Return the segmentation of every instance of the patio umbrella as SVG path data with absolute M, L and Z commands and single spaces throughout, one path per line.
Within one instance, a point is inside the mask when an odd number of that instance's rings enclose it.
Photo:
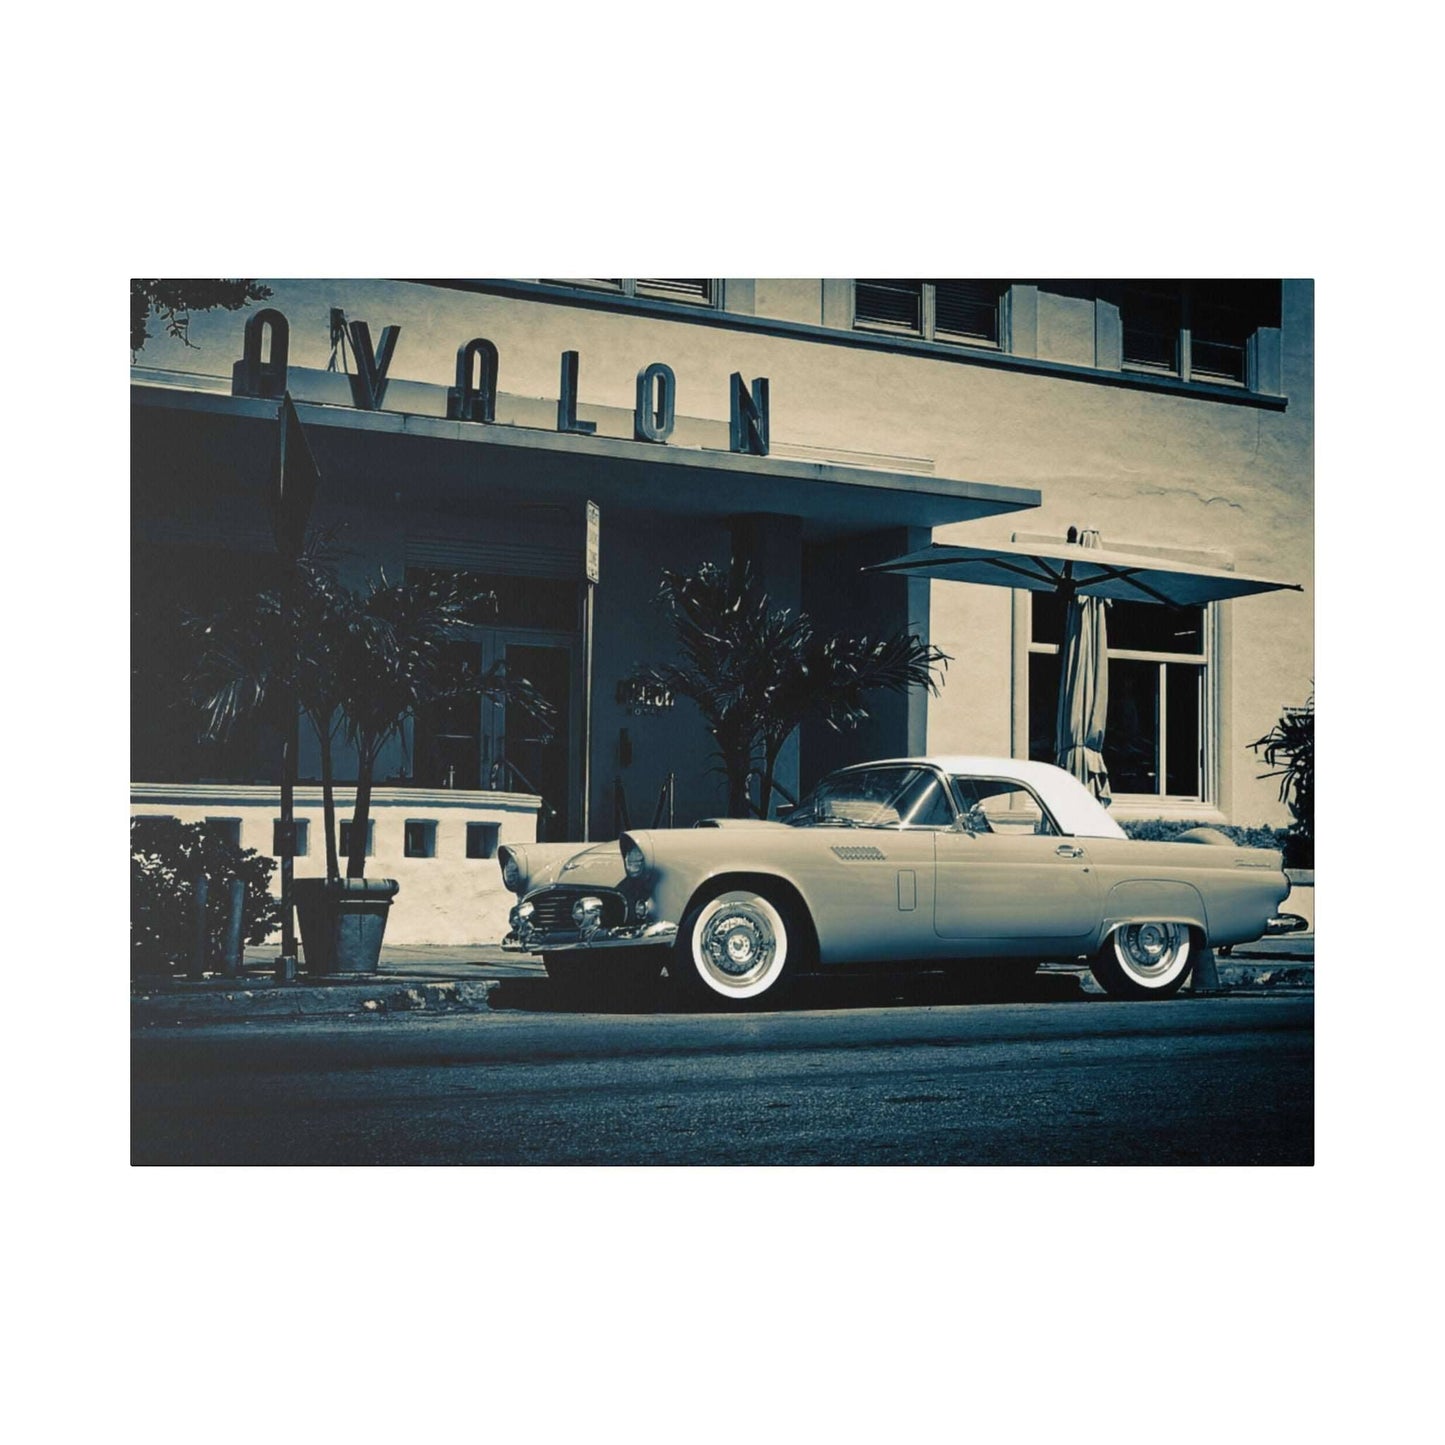
M 1103 749 L 1108 707 L 1108 677 L 1106 609 L 1110 603 L 1102 597 L 1069 595 L 1067 583 L 1063 634 L 1060 651 L 1061 667 L 1056 724 L 1055 763 L 1089 788 L 1106 807 L 1112 801 Z M 1102 549 L 1099 532 L 1089 529 L 1079 534 L 1078 545 L 1090 549 Z
M 1300 585 L 1104 547 L 1097 532 L 1078 533 L 1071 528 L 1068 541 L 1031 545 L 1014 542 L 972 546 L 939 544 L 861 569 L 1055 593 L 1074 605 L 1098 598 L 1188 607 L 1274 590 L 1301 590 Z M 1102 801 L 1109 795 L 1101 748 L 1107 710 L 1106 639 L 1101 609 L 1096 624 L 1087 624 L 1081 607 L 1067 606 L 1056 742 L 1058 763 L 1093 788 Z M 1070 640 L 1077 623 L 1077 640 Z
M 1073 594 L 1176 606 L 1200 606 L 1210 602 L 1273 590 L 1302 590 L 1299 585 L 1259 578 L 1225 569 L 1200 566 L 1106 548 L 1087 548 L 1073 541 L 1034 546 L 1013 542 L 974 546 L 934 544 L 915 552 L 861 569 L 865 572 L 886 572 L 1056 593 L 1072 588 Z

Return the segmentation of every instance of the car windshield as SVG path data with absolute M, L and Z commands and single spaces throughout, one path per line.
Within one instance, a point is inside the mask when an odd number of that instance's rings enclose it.
M 866 828 L 945 827 L 952 825 L 954 814 L 938 775 L 927 769 L 897 766 L 856 769 L 830 775 L 803 801 L 787 820 L 792 827 L 827 826 Z

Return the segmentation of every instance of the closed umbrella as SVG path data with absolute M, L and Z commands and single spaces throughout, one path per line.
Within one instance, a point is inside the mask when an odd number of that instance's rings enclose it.
M 1066 600 L 1063 635 L 1060 652 L 1061 666 L 1056 725 L 1056 765 L 1075 776 L 1107 807 L 1111 799 L 1107 768 L 1103 754 L 1108 705 L 1108 683 L 1106 599 L 1078 595 L 1065 583 L 1063 591 Z M 1078 546 L 1095 549 L 1102 547 L 1099 532 L 1087 529 L 1078 538 Z

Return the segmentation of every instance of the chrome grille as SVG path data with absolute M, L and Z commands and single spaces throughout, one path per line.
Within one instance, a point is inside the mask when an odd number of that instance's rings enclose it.
M 577 928 L 572 915 L 573 905 L 580 896 L 591 896 L 599 898 L 603 904 L 601 926 L 607 928 L 619 927 L 625 920 L 626 908 L 621 894 L 606 889 L 575 887 L 558 887 L 544 890 L 527 898 L 535 910 L 530 920 L 531 929 L 544 934 L 576 932 Z

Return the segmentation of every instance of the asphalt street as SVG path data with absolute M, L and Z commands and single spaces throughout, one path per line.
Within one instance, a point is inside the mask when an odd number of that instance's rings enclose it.
M 132 1157 L 135 1164 L 802 1165 L 1308 1164 L 1313 1162 L 1313 994 L 1226 996 L 1131 1004 L 1074 994 L 1017 1002 L 934 1002 L 922 997 L 725 1016 L 602 1009 L 563 997 L 546 979 L 500 985 L 489 1011 L 442 1016 L 364 1017 L 142 1030 L 132 1036 Z

